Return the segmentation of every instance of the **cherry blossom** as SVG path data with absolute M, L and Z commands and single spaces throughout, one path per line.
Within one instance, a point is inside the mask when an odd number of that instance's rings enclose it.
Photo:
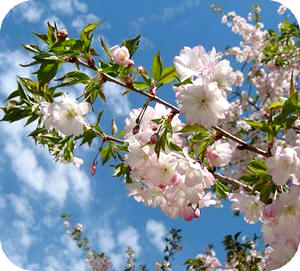
M 234 194 L 230 195 L 230 199 L 233 203 L 231 207 L 234 210 L 238 210 L 242 213 L 244 214 L 244 218 L 247 223 L 252 224 L 256 223 L 260 220 L 262 216 L 262 212 L 263 204 L 259 199 L 259 197 L 254 195 L 248 195 L 244 193 L 232 193 Z
M 267 167 L 268 172 L 272 177 L 273 181 L 278 185 L 282 185 L 286 183 L 289 177 L 294 174 L 298 171 L 300 166 L 300 162 L 296 151 L 290 147 L 284 148 L 280 146 L 277 146 L 274 151 L 274 155 L 272 157 L 266 158 L 265 162 Z
M 115 63 L 120 65 L 127 66 L 132 64 L 130 57 L 130 54 L 127 48 L 124 46 L 114 45 L 116 46 L 111 47 L 110 50 L 112 59 L 114 62 Z
M 191 84 L 181 86 L 181 90 L 178 95 L 177 99 L 181 113 L 186 117 L 187 121 L 191 124 L 197 123 L 206 127 L 217 125 L 219 119 L 225 119 L 225 111 L 229 109 L 230 105 L 224 96 L 224 94 L 219 88 L 217 82 L 212 82 L 208 83 L 199 78 Z
M 207 150 L 206 156 L 208 160 L 213 166 L 220 167 L 227 165 L 231 160 L 232 156 L 232 151 L 231 147 L 229 143 L 223 143 L 220 141 L 215 141 L 214 144 L 208 147 Z
M 53 103 L 41 102 L 41 113 L 45 119 L 44 123 L 47 130 L 49 130 L 53 128 L 67 136 L 72 136 L 70 135 L 78 136 L 83 133 L 83 126 L 87 127 L 87 123 L 85 121 L 84 116 L 89 112 L 91 107 L 89 103 L 85 102 L 78 103 L 75 99 L 71 98 L 65 93 L 63 93 L 61 101 L 54 101 Z

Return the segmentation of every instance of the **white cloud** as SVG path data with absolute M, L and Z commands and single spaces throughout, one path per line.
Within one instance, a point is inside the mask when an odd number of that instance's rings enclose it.
M 30 22 L 35 22 L 39 21 L 41 17 L 44 12 L 44 10 L 42 6 L 33 1 L 29 1 L 21 5 L 20 6 L 18 9 L 18 13 L 20 13 L 22 17 L 26 20 Z
M 142 36 L 140 40 L 140 44 L 139 47 L 141 50 L 150 49 L 154 48 L 154 43 L 149 39 L 143 36 Z
M 102 251 L 106 253 L 109 253 L 113 251 L 116 245 L 114 239 L 112 230 L 108 227 L 107 226 L 102 228 L 98 231 L 99 245 Z
M 91 23 L 97 23 L 101 21 L 101 19 L 97 16 L 95 14 L 89 13 L 91 14 L 87 14 L 76 16 L 76 17 L 72 22 L 71 26 L 77 29 L 80 30 L 88 24 Z M 107 30 L 111 29 L 111 25 L 106 21 L 105 21 L 99 25 L 99 28 Z
M 3 124 L 6 141 L 5 143 L 4 152 L 10 159 L 12 168 L 18 179 L 31 187 L 34 191 L 47 194 L 50 197 L 56 200 L 58 204 L 63 205 L 67 197 L 68 192 L 70 192 L 72 196 L 71 198 L 76 200 L 82 206 L 88 203 L 91 198 L 90 182 L 86 173 L 76 168 L 72 165 L 63 165 L 56 163 L 55 165 L 50 155 L 44 150 L 42 151 L 48 154 L 43 156 L 43 159 L 40 159 L 39 151 L 34 148 L 40 148 L 31 142 L 25 136 L 28 130 L 24 128 L 21 122 L 10 124 Z M 46 164 L 46 166 L 41 165 L 41 161 Z
M 180 2 L 182 3 L 176 6 L 177 7 L 171 6 L 165 7 L 159 15 L 155 14 L 152 14 L 141 16 L 137 18 L 129 24 L 129 27 L 132 33 L 136 33 L 140 31 L 145 23 L 153 21 L 160 22 L 165 22 L 171 19 L 176 15 L 180 13 L 183 13 L 188 10 L 195 8 L 195 7 L 200 5 L 200 1 L 198 0 L 187 0 Z
M 141 248 L 138 242 L 139 238 L 139 234 L 137 230 L 131 226 L 130 226 L 125 229 L 120 231 L 118 234 L 117 240 L 119 245 L 122 247 L 123 247 L 123 252 L 129 246 L 134 250 L 136 255 L 138 256 L 140 254 L 141 250 Z
M 0 197 L 0 210 L 5 208 L 6 206 L 6 202 L 4 198 Z
M 43 266 L 44 266 L 43 270 L 48 271 L 69 270 L 71 266 L 73 271 L 86 271 L 88 270 L 86 262 L 83 256 L 83 251 L 77 247 L 75 242 L 69 237 L 63 234 L 60 238 L 60 246 L 50 245 L 44 249 L 44 254 L 45 256 L 43 260 Z M 59 251 L 59 253 L 56 252 Z
M 48 22 L 52 25 L 54 25 L 54 21 L 55 22 L 59 31 L 60 29 L 65 28 L 66 30 L 66 27 L 64 23 L 61 19 L 54 15 L 53 15 L 49 17 L 47 17 L 44 21 L 45 28 Z
M 74 7 L 76 10 L 84 13 L 87 12 L 87 8 L 88 9 L 86 4 L 82 2 L 81 2 L 78 0 L 73 0 L 73 3 Z
M 167 232 L 165 225 L 161 222 L 159 222 L 152 220 L 148 220 L 146 226 L 146 232 L 149 236 L 149 239 L 150 241 L 158 250 L 163 251 L 165 244 L 164 238 Z
M 19 236 L 19 241 L 25 249 L 25 250 L 31 245 L 35 238 L 34 236 L 29 233 L 29 226 L 27 222 L 19 220 L 16 220 L 11 223 L 16 230 L 15 234 Z
M 54 0 L 50 0 L 50 7 L 52 10 L 60 12 L 64 14 L 71 15 L 76 11 L 83 13 L 87 12 L 87 6 L 85 3 L 81 2 L 78 0 L 66 0 L 62 1 Z
M 122 93 L 126 90 L 122 87 L 115 84 L 111 82 L 106 82 L 104 86 L 105 89 L 106 103 L 109 107 L 112 112 L 115 116 L 127 116 L 130 110 L 130 106 L 128 98 L 125 94 L 123 97 Z
M 24 218 L 24 221 L 30 225 L 33 224 L 34 220 L 34 215 L 32 207 L 29 201 L 25 198 L 21 196 L 18 196 L 14 194 L 10 194 L 6 197 L 10 200 L 10 202 L 13 207 L 15 212 L 19 217 Z
M 35 68 L 30 67 L 26 68 L 21 67 L 19 64 L 26 64 L 32 62 L 32 60 L 29 55 L 22 52 L 18 50 L 14 51 L 8 51 L 10 50 L 0 53 L 0 73 L 1 77 L 0 84 L 0 92 L 6 96 L 14 90 L 16 89 L 17 85 L 16 80 L 18 75 L 24 77 L 30 78 Z

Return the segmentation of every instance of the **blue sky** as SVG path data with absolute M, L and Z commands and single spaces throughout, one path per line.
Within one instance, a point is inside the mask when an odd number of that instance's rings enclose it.
M 126 190 L 121 180 L 112 178 L 112 171 L 109 167 L 99 168 L 95 176 L 89 176 L 89 164 L 94 159 L 96 144 L 94 149 L 76 153 L 86 161 L 80 170 L 71 165 L 63 166 L 55 163 L 46 150 L 38 147 L 26 136 L 30 132 L 30 127 L 24 128 L 22 122 L 12 124 L 0 123 L 0 151 L 1 155 L 0 166 L 0 239 L 9 258 L 21 267 L 34 271 L 40 270 L 51 271 L 64 270 L 83 271 L 87 270 L 84 255 L 66 235 L 60 217 L 62 213 L 72 214 L 74 223 L 81 222 L 94 249 L 101 250 L 110 256 L 118 271 L 124 264 L 123 252 L 129 244 L 136 252 L 138 264 L 146 264 L 151 271 L 155 262 L 162 259 L 162 249 L 164 245 L 161 238 L 169 228 L 175 227 L 183 229 L 184 249 L 179 253 L 174 265 L 174 270 L 181 270 L 185 258 L 195 256 L 204 249 L 208 243 L 213 243 L 218 256 L 224 261 L 224 252 L 220 243 L 225 234 L 232 234 L 242 230 L 244 234 L 260 233 L 260 225 L 251 226 L 245 223 L 242 217 L 235 219 L 227 201 L 222 209 L 203 209 L 200 219 L 187 222 L 180 218 L 175 220 L 167 218 L 159 209 L 146 207 L 126 197 Z M 32 0 L 16 7 L 5 17 L 0 34 L 0 102 L 3 106 L 6 95 L 15 89 L 16 75 L 31 77 L 34 70 L 21 68 L 18 64 L 30 63 L 30 55 L 19 46 L 23 43 L 38 43 L 31 32 L 45 32 L 45 23 L 56 21 L 59 27 L 65 27 L 71 36 L 78 36 L 81 28 L 88 23 L 106 19 L 96 32 L 94 47 L 100 51 L 99 37 L 103 36 L 110 46 L 120 44 L 124 39 L 131 38 L 140 33 L 142 36 L 141 47 L 134 57 L 135 64 L 149 68 L 155 52 L 159 49 L 165 65 L 171 65 L 173 57 L 185 46 L 203 45 L 209 51 L 214 45 L 218 51 L 222 51 L 228 45 L 237 45 L 240 39 L 221 23 L 220 15 L 214 14 L 210 8 L 212 1 L 204 0 L 101 1 L 91 0 L 50 0 L 42 1 Z M 119 87 L 107 83 L 105 88 L 107 99 L 103 124 L 108 130 L 111 117 L 116 118 L 120 130 L 131 107 L 138 108 L 144 100 L 134 94 L 124 97 L 119 95 L 124 91 Z M 281 19 L 276 12 L 279 4 L 269 1 L 251 1 L 219 0 L 215 3 L 228 11 L 234 10 L 238 14 L 246 17 L 252 5 L 259 3 L 262 9 L 261 19 L 266 28 L 276 28 Z M 164 87 L 159 91 L 158 95 L 174 103 L 174 95 L 171 87 Z M 80 91 L 80 86 L 67 90 L 74 95 Z M 69 71 L 72 67 L 68 64 L 61 72 Z M 95 119 L 91 114 L 89 121 Z M 234 67 L 238 68 L 237 64 L 233 63 Z

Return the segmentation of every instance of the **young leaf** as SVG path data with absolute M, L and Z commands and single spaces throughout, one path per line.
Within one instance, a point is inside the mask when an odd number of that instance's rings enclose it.
M 41 51 L 37 45 L 29 44 L 22 44 L 22 45 L 26 50 L 36 53 L 41 53 Z
M 136 51 L 138 47 L 140 40 L 140 36 L 141 38 L 140 33 L 136 38 L 129 40 L 125 40 L 122 44 L 122 46 L 125 46 L 128 50 L 130 54 L 130 57 L 132 57 L 132 56 Z
M 163 67 L 162 60 L 160 56 L 160 51 L 157 51 L 156 55 L 154 57 L 152 64 L 152 75 L 154 79 L 154 80 L 159 81 L 161 77 Z
M 293 70 L 292 72 L 290 82 L 290 96 L 292 96 L 295 92 L 294 81 Z
M 103 37 L 100 38 L 101 44 L 104 50 L 107 54 L 110 58 L 111 57 L 111 53 L 107 46 L 105 42 L 102 38 Z
M 174 80 L 177 73 L 174 66 L 169 66 L 165 68 L 164 68 L 161 75 L 160 80 L 159 78 L 159 83 L 165 84 L 173 81 Z
M 101 152 L 102 160 L 102 165 L 104 165 L 111 157 L 112 156 L 111 147 L 112 146 L 108 145 L 104 147 Z
M 53 63 L 45 64 L 41 64 L 40 68 L 39 69 L 36 73 L 37 73 L 39 83 L 42 85 L 46 84 L 54 78 L 61 64 L 60 62 L 55 62 Z
M 65 74 L 62 78 L 56 79 L 56 81 L 62 81 L 62 83 L 58 85 L 59 87 L 63 86 L 72 85 L 80 83 L 87 83 L 90 78 L 89 77 L 89 76 L 84 73 L 75 71 Z

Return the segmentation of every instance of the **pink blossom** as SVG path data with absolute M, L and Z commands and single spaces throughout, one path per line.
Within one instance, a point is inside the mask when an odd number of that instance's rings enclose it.
M 110 50 L 112 59 L 114 62 L 115 63 L 121 65 L 126 66 L 130 65 L 130 54 L 127 48 L 124 46 L 114 45 L 116 46 L 111 47 Z
M 244 218 L 247 223 L 252 224 L 257 223 L 262 217 L 262 213 L 263 203 L 260 201 L 258 196 L 243 194 L 245 193 L 233 193 L 230 197 L 230 199 L 233 203 L 231 207 L 234 210 L 238 210 L 242 213 L 244 214 Z
M 219 140 L 218 140 L 214 142 L 214 144 L 208 147 L 207 150 L 206 156 L 209 162 L 214 166 L 219 167 L 227 165 L 230 161 L 232 157 L 232 150 L 229 143 L 223 143 Z
M 297 156 L 297 152 L 293 149 L 288 147 L 286 148 L 282 148 L 281 146 L 277 146 L 274 151 L 272 156 L 268 158 L 265 159 L 265 161 L 267 168 L 268 173 L 272 176 L 273 181 L 278 185 L 282 185 L 286 183 L 289 177 L 297 172 L 299 168 L 300 164 L 299 165 L 300 162 Z

